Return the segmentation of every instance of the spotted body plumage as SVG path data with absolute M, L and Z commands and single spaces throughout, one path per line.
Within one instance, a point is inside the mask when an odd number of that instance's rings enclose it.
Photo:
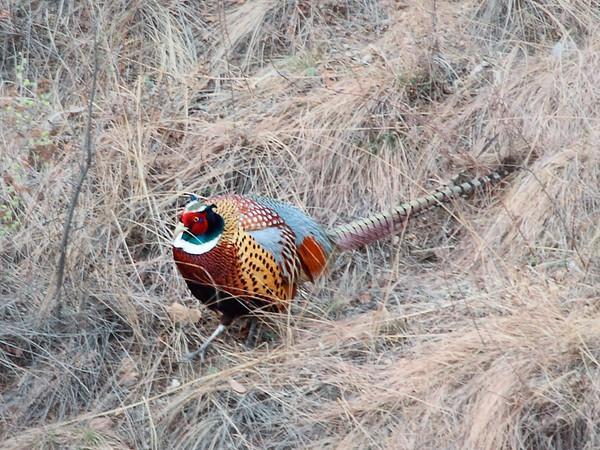
M 224 224 L 218 243 L 208 251 L 200 254 L 191 254 L 181 247 L 173 246 L 173 255 L 179 270 L 192 292 L 209 307 L 222 313 L 224 324 L 228 324 L 235 318 L 257 309 L 284 312 L 295 295 L 302 265 L 296 242 L 297 235 L 293 230 L 274 209 L 260 203 L 260 198 L 253 199 L 237 195 L 226 195 L 207 199 L 205 203 L 214 205 L 214 209 L 223 219 Z M 331 249 L 329 242 L 323 242 L 323 249 Z M 313 221 L 307 218 L 307 222 Z M 298 246 L 302 247 L 302 241 Z
M 380 213 L 327 231 L 295 206 L 269 198 L 225 195 L 200 200 L 195 195 L 183 210 L 173 243 L 173 253 L 176 264 L 192 293 L 210 308 L 222 314 L 221 324 L 209 339 L 194 353 L 203 356 L 208 345 L 233 319 L 259 310 L 285 312 L 296 293 L 298 283 L 303 280 L 313 281 L 323 273 L 334 252 L 350 250 L 366 245 L 400 230 L 400 225 L 411 217 L 458 196 L 469 194 L 481 187 L 497 183 L 512 171 L 508 168 L 463 183 L 450 185 L 384 213 Z

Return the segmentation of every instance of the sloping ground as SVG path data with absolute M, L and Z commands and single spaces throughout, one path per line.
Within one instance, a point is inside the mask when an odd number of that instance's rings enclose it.
M 600 100 L 600 18 L 596 6 L 586 1 L 273 1 L 200 2 L 145 0 L 132 2 L 26 2 L 0 7 L 0 196 L 0 448 L 525 448 L 588 449 L 600 447 L 600 162 L 598 116 Z M 403 235 L 339 258 L 324 279 L 303 289 L 290 315 L 267 325 L 257 349 L 245 350 L 235 327 L 212 347 L 205 366 L 178 363 L 181 355 L 210 333 L 218 319 L 193 301 L 171 263 L 169 237 L 177 206 L 177 193 L 185 190 L 208 194 L 230 191 L 260 193 L 297 203 L 328 226 L 384 209 L 423 194 L 462 173 L 484 173 L 510 154 L 525 165 L 503 185 L 415 220 Z M 60 313 L 53 299 L 61 232 L 83 155 L 81 150 L 94 63 L 94 31 L 97 26 L 100 65 L 93 118 L 94 159 L 74 213 Z

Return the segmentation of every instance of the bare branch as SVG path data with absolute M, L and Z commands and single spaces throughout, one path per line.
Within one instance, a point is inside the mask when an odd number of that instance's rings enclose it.
M 93 107 L 95 98 L 99 65 L 98 46 L 99 48 L 98 35 L 98 26 L 97 24 L 94 40 L 94 65 L 87 114 L 87 120 L 83 145 L 82 148 L 84 156 L 76 186 L 73 191 L 71 199 L 69 203 L 64 225 L 60 248 L 60 255 L 57 266 L 56 275 L 56 281 L 54 297 L 55 312 L 60 317 L 62 310 L 61 295 L 64 282 L 64 277 L 66 261 L 66 256 L 68 247 L 73 216 L 82 187 L 92 163 L 93 155 L 92 140 L 91 136 Z

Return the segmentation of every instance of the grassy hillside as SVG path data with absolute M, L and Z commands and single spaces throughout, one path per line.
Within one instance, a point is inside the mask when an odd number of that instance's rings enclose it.
M 590 449 L 600 447 L 600 204 L 600 13 L 596 2 L 580 0 L 378 0 L 259 0 L 203 1 L 167 0 L 52 2 L 0 2 L 0 449 L 94 448 L 298 448 Z M 219 319 L 193 299 L 171 261 L 170 238 L 181 191 L 257 193 L 296 203 L 327 227 L 369 215 L 430 191 L 461 174 L 484 174 L 510 155 L 525 166 L 501 185 L 412 221 L 404 233 L 360 251 L 340 255 L 323 279 L 303 287 L 289 315 L 266 323 L 257 349 L 244 348 L 239 323 L 214 344 L 204 365 L 179 363 L 181 357 L 211 333 Z M 70 208 L 73 214 L 62 287 L 57 296 L 57 276 L 64 227 Z M 86 156 L 85 133 L 90 132 L 91 163 L 75 204 L 72 200 Z M 93 92 L 91 126 L 86 125 Z

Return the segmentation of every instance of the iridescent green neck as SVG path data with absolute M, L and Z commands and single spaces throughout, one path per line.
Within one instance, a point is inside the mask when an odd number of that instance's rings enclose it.
M 196 245 L 200 245 L 210 241 L 214 239 L 220 235 L 223 229 L 214 229 L 202 235 L 197 235 L 199 236 L 194 235 L 189 232 L 183 232 L 182 239 L 192 244 Z

